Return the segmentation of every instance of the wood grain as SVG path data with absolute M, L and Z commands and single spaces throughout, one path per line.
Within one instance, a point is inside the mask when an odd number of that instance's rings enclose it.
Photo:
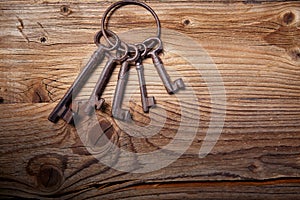
M 147 2 L 157 13 L 161 20 L 162 27 L 177 31 L 198 42 L 211 58 L 222 78 L 226 92 L 226 116 L 223 131 L 216 145 L 208 156 L 200 159 L 198 153 L 209 125 L 214 106 L 205 79 L 184 59 L 166 51 L 162 58 L 168 70 L 174 69 L 191 84 L 199 101 L 200 120 L 198 132 L 190 147 L 178 160 L 167 167 L 156 171 L 140 174 L 121 172 L 104 165 L 88 152 L 75 128 L 60 121 L 56 124 L 50 123 L 46 118 L 74 80 L 89 57 L 96 48 L 93 42 L 93 36 L 99 30 L 101 15 L 112 1 L 39 1 L 0 1 L 0 105 L 1 109 L 0 126 L 0 193 L 3 198 L 27 198 L 48 199 L 52 198 L 69 199 L 97 198 L 104 199 L 201 199 L 248 198 L 299 199 L 300 177 L 300 40 L 300 3 L 296 1 L 264 1 L 260 0 L 240 1 L 151 1 Z M 147 84 L 150 94 L 155 96 L 159 104 L 165 107 L 168 117 L 162 131 L 148 140 L 131 137 L 120 129 L 110 115 L 111 103 L 117 75 L 116 71 L 105 91 L 106 109 L 97 114 L 107 137 L 124 149 L 134 152 L 150 152 L 170 142 L 178 127 L 180 112 L 176 98 L 167 94 L 161 83 L 148 81 Z M 155 26 L 150 15 L 143 10 L 126 7 L 111 16 L 109 27 L 120 34 L 136 27 L 146 28 Z M 141 126 L 149 123 L 148 115 L 142 113 L 137 93 L 129 104 L 134 118 Z M 158 76 L 147 60 L 147 80 L 153 80 Z M 92 79 L 82 96 L 86 97 L 97 79 Z M 174 41 L 179 48 L 183 48 L 181 41 Z M 176 77 L 176 73 L 171 73 L 172 80 Z M 187 108 L 193 115 L 192 106 Z

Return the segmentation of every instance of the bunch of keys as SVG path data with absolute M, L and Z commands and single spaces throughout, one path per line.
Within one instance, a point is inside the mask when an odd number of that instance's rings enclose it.
M 47 119 L 55 123 L 61 118 L 71 125 L 74 121 L 74 115 L 77 115 L 77 109 L 73 109 L 75 102 L 72 102 L 72 97 L 76 96 L 87 80 L 92 72 L 103 60 L 106 56 L 108 60 L 103 69 L 92 93 L 88 101 L 84 103 L 84 110 L 86 114 L 90 114 L 95 109 L 100 110 L 104 102 L 102 95 L 107 84 L 114 70 L 119 63 L 121 65 L 118 76 L 118 80 L 115 91 L 112 108 L 112 116 L 116 119 L 127 121 L 131 120 L 131 115 L 129 111 L 122 108 L 122 104 L 126 85 L 128 81 L 128 74 L 131 66 L 134 65 L 136 67 L 139 83 L 142 107 L 144 112 L 147 113 L 151 107 L 155 105 L 155 97 L 148 97 L 145 80 L 143 61 L 144 60 L 151 57 L 154 65 L 168 93 L 172 94 L 185 87 L 183 80 L 180 78 L 173 82 L 167 72 L 159 55 L 163 50 L 163 45 L 160 37 L 161 33 L 161 27 L 159 19 L 157 15 L 151 7 L 144 3 L 132 0 L 123 0 L 113 4 L 107 9 L 103 15 L 101 25 L 101 29 L 96 35 L 94 41 L 98 48 L 93 54 L 88 62 L 64 96 L 56 106 Z M 128 44 L 120 40 L 117 34 L 105 28 L 105 22 L 109 13 L 115 9 L 122 7 L 125 5 L 135 5 L 143 7 L 151 13 L 155 19 L 157 28 L 157 32 L 155 37 L 150 37 L 142 42 L 137 44 Z M 103 45 L 99 42 L 102 37 L 106 39 L 109 47 Z

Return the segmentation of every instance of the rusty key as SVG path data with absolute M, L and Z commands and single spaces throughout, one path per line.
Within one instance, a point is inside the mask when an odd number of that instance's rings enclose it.
M 127 45 L 130 47 L 134 49 L 136 54 L 132 57 L 128 58 L 123 62 L 119 72 L 117 84 L 115 91 L 112 108 L 112 116 L 117 119 L 125 121 L 130 121 L 131 119 L 131 115 L 129 111 L 129 110 L 122 109 L 122 104 L 124 96 L 125 90 L 126 85 L 128 80 L 130 65 L 130 63 L 136 61 L 137 58 L 138 60 L 139 55 L 137 47 L 134 45 Z
M 170 78 L 170 77 L 165 69 L 165 68 L 162 61 L 158 55 L 162 50 L 162 43 L 161 39 L 157 37 L 153 37 L 146 40 L 142 43 L 146 44 L 151 41 L 153 40 L 157 40 L 158 44 L 159 45 L 147 54 L 150 56 L 151 56 L 153 63 L 164 85 L 166 89 L 169 94 L 173 94 L 174 93 L 180 89 L 184 89 L 185 87 L 185 85 L 182 79 L 180 78 L 176 80 L 173 83 Z
M 108 58 L 108 60 L 102 71 L 91 95 L 88 101 L 87 107 L 85 109 L 86 114 L 91 114 L 94 109 L 99 110 L 102 106 L 105 100 L 101 97 L 108 82 L 115 68 L 116 63 L 124 61 L 127 57 L 128 51 L 128 46 L 121 42 L 121 45 L 124 46 L 124 52 L 123 56 L 118 57 L 112 56 L 112 54 L 108 52 L 106 54 Z
M 73 123 L 73 115 L 76 113 L 72 110 L 71 106 L 72 102 L 72 96 L 76 96 L 80 90 L 81 88 L 87 80 L 88 77 L 92 72 L 95 68 L 97 66 L 101 63 L 107 51 L 111 51 L 115 49 L 119 46 L 120 41 L 118 37 L 113 33 L 111 31 L 107 32 L 114 37 L 115 41 L 115 45 L 109 48 L 106 47 L 102 45 L 99 45 L 98 49 L 94 52 L 90 59 L 82 71 L 75 80 L 64 96 L 56 106 L 49 116 L 48 120 L 55 123 L 61 118 L 67 122 L 68 124 Z M 102 31 L 100 31 L 96 34 L 95 39 L 100 40 L 100 39 L 102 35 Z
M 141 97 L 141 100 L 144 113 L 149 112 L 149 108 L 150 108 L 155 105 L 155 99 L 153 96 L 149 97 L 148 98 L 147 92 L 145 80 L 144 73 L 143 59 L 147 52 L 147 47 L 145 44 L 141 44 L 142 48 L 141 49 L 142 53 L 136 61 L 136 68 L 138 76 L 139 81 L 139 85 Z

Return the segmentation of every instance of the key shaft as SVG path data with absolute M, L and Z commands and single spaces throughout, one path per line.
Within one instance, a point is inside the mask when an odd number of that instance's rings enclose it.
M 112 108 L 112 114 L 114 118 L 124 121 L 128 121 L 132 118 L 131 117 L 129 110 L 122 109 L 122 104 L 125 92 L 125 89 L 128 81 L 129 71 L 129 63 L 130 62 L 126 61 L 124 62 L 123 62 L 119 72 L 118 79 L 115 91 Z
M 150 108 L 155 105 L 155 99 L 153 96 L 149 97 L 148 97 L 146 85 L 144 73 L 144 67 L 142 63 L 142 58 L 139 58 L 136 63 L 136 68 L 138 76 L 140 92 L 141 96 L 141 99 L 143 110 L 145 113 L 149 112 L 149 108 Z

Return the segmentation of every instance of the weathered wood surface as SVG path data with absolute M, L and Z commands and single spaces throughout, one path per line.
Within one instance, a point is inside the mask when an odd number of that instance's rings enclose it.
M 105 166 L 86 151 L 77 134 L 75 128 L 60 121 L 56 124 L 49 123 L 47 117 L 79 72 L 82 66 L 95 47 L 92 43 L 93 36 L 100 26 L 100 16 L 111 3 L 106 1 L 41 1 L 37 0 L 23 1 L 0 1 L 0 71 L 0 99 L 1 103 L 0 132 L 0 173 L 1 179 L 0 193 L 2 197 L 53 198 L 58 197 L 63 199 L 72 198 L 78 199 L 89 198 L 112 199 L 152 199 L 213 198 L 217 199 L 230 198 L 254 198 L 291 199 L 300 198 L 300 28 L 300 2 L 230 1 L 162 1 L 154 1 L 148 2 L 159 15 L 163 27 L 175 30 L 187 35 L 199 42 L 212 58 L 223 78 L 227 99 L 225 124 L 220 138 L 210 154 L 204 158 L 198 158 L 198 152 L 209 123 L 211 112 L 210 96 L 203 79 L 193 85 L 199 100 L 201 114 L 199 132 L 188 151 L 175 162 L 163 169 L 145 174 L 136 174 L 120 172 Z M 125 7 L 123 12 L 129 19 L 117 14 L 112 17 L 110 24 L 118 33 L 138 26 L 149 27 L 150 16 L 140 9 L 132 11 Z M 168 142 L 167 137 L 161 139 L 155 138 L 150 142 L 123 136 L 119 142 L 121 146 L 138 151 L 150 151 Z M 171 97 L 165 93 L 161 85 L 150 87 L 151 92 L 162 104 Z M 172 57 L 167 51 L 163 59 L 166 65 L 179 69 L 185 64 L 183 60 Z M 115 78 L 113 78 L 106 91 L 105 97 L 109 100 L 114 90 Z M 172 104 L 165 103 L 166 111 L 174 111 L 172 117 L 177 118 L 179 114 Z M 112 120 L 107 110 L 103 115 L 102 125 Z M 140 106 L 136 104 L 135 119 L 143 121 L 144 117 L 139 118 Z M 107 130 L 115 134 L 119 134 L 115 123 Z M 181 73 L 193 75 L 188 68 Z M 174 129 L 171 124 L 166 123 L 170 130 Z M 145 25 L 134 23 L 139 21 L 145 22 Z

